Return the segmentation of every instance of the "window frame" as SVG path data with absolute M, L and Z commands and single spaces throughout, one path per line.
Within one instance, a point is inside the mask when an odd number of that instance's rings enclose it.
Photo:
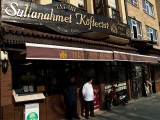
M 132 39 L 136 39 L 141 40 L 142 38 L 142 26 L 141 22 L 138 21 L 129 17 L 128 22 L 129 24 L 130 22 L 129 26 L 130 24 L 131 32 L 131 37 Z M 134 33 L 134 27 L 136 27 L 136 31 L 137 33 Z M 136 34 L 137 37 L 135 37 L 135 34 Z
M 150 16 L 153 17 L 155 16 L 154 11 L 154 7 L 150 2 L 146 0 L 142 0 L 143 7 L 143 11 Z
M 158 35 L 157 30 L 147 25 L 146 26 L 146 30 L 147 40 L 151 41 L 152 42 L 158 43 Z M 153 41 L 151 38 L 151 33 L 153 37 Z M 147 28 L 148 28 L 148 29 L 147 30 Z M 148 30 L 149 30 L 149 31 L 148 32 Z M 155 33 L 155 34 L 154 35 L 154 33 Z M 155 38 L 156 38 L 156 39 L 155 40 Z
M 136 7 L 138 7 L 138 5 L 139 5 L 137 0 L 127 0 L 127 1 Z

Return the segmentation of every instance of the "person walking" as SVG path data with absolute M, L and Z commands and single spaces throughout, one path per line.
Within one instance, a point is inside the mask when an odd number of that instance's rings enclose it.
M 66 88 L 65 90 L 66 98 L 66 108 L 67 118 L 70 120 L 74 119 L 72 118 L 79 119 L 81 118 L 78 116 L 77 107 L 77 85 L 75 81 L 75 77 L 73 75 L 70 79 L 69 83 Z
M 84 85 L 82 89 L 82 94 L 84 98 L 85 108 L 85 118 L 88 119 L 89 119 L 89 115 L 93 117 L 95 117 L 94 114 L 94 93 L 92 83 L 92 77 L 89 77 L 87 80 L 87 81 Z

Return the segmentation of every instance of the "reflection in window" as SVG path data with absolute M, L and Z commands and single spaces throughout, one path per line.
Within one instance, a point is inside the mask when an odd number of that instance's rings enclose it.
M 94 2 L 94 14 L 103 15 L 107 15 L 107 11 L 106 0 L 93 0 Z
M 52 0 L 52 3 L 56 1 L 57 2 L 67 2 L 67 0 Z
M 118 11 L 114 9 L 112 9 L 112 18 L 117 20 L 120 21 L 121 20 L 120 17 L 119 11 Z
M 118 21 L 122 20 L 120 18 L 120 14 L 119 10 L 118 1 L 117 0 L 113 0 L 111 1 L 110 2 L 110 6 L 112 13 L 111 18 L 116 19 Z
M 36 3 L 39 3 L 39 0 L 20 0 L 23 1 Z
M 105 72 L 105 74 L 106 84 L 109 85 L 120 83 L 122 83 L 126 81 L 126 77 L 124 64 L 122 63 L 123 64 L 116 62 L 112 62 L 108 65 L 106 65 Z

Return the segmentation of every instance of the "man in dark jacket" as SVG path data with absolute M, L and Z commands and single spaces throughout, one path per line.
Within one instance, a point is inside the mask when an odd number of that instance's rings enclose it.
M 81 118 L 78 116 L 77 109 L 77 85 L 75 81 L 75 77 L 73 75 L 70 79 L 69 83 L 66 88 L 65 90 L 66 98 L 66 106 L 67 110 L 66 108 L 67 116 L 68 119 L 69 117 L 69 120 L 72 120 L 72 118 L 79 119 Z

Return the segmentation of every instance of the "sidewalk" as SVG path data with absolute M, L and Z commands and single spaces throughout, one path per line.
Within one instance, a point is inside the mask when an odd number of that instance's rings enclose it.
M 119 110 L 124 109 L 126 109 L 122 106 L 118 106 L 120 107 L 116 106 L 112 109 L 115 109 L 113 111 L 103 110 L 96 110 L 95 112 L 95 116 L 97 117 L 90 117 L 89 120 L 106 120 L 106 116 L 110 116 L 114 113 L 111 112 L 115 111 L 119 111 L 122 112 Z M 160 96 L 160 92 L 156 93 L 151 95 L 152 96 L 146 97 L 142 97 L 137 99 L 133 99 L 128 101 L 128 105 L 126 106 L 128 106 L 133 103 L 138 102 L 147 101 L 156 97 L 156 96 Z M 85 120 L 85 118 L 83 117 L 81 117 L 81 120 Z

